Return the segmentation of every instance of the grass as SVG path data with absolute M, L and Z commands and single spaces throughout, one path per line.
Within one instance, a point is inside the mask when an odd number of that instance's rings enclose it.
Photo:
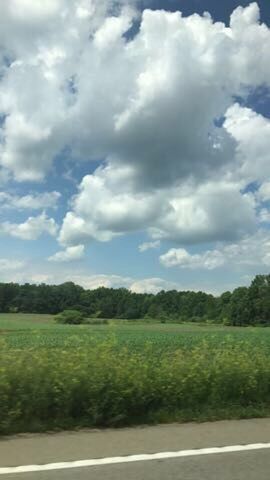
M 53 428 L 66 428 L 82 426 L 117 426 L 138 423 L 182 420 L 199 420 L 229 418 L 244 418 L 270 415 L 270 328 L 234 328 L 218 326 L 208 326 L 164 324 L 148 324 L 112 321 L 109 325 L 75 326 L 55 325 L 51 316 L 16 315 L 1 315 L 0 321 L 0 433 L 5 434 L 23 431 L 41 431 Z

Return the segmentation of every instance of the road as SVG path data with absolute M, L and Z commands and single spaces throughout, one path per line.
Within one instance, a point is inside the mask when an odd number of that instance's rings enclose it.
M 79 432 L 68 432 L 37 435 L 22 435 L 0 439 L 0 479 L 8 480 L 79 480 L 209 480 L 270 480 L 270 419 L 256 419 L 254 420 L 226 421 L 200 424 L 168 425 L 111 430 L 86 430 Z M 12 467 L 20 467 L 20 473 L 14 473 Z M 38 465 L 39 471 L 31 471 L 33 465 Z M 86 461 L 86 466 L 81 467 L 78 461 Z M 4 472 L 7 467 L 9 473 Z M 142 456 L 147 453 L 149 457 Z

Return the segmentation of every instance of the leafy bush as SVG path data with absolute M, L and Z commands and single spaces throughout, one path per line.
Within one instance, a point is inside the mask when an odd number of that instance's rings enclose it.
M 80 324 L 84 323 L 84 317 L 83 313 L 77 310 L 64 310 L 62 313 L 58 314 L 55 318 L 56 322 L 62 324 Z

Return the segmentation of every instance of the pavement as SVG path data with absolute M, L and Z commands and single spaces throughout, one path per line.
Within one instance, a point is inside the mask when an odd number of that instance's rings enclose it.
M 255 420 L 226 421 L 196 424 L 177 424 L 148 427 L 127 428 L 116 430 L 85 430 L 78 432 L 68 432 L 34 435 L 22 435 L 0 438 L 0 479 L 7 480 L 90 480 L 201 480 L 270 480 L 270 419 L 253 419 Z M 31 465 L 41 466 L 39 471 L 31 472 Z M 77 461 L 86 461 L 86 466 L 81 468 Z M 89 465 L 93 459 L 104 459 L 109 464 L 102 464 L 104 460 L 98 460 Z M 20 467 L 18 473 L 14 473 L 12 467 Z M 216 447 L 234 447 L 226 449 L 216 449 Z M 145 458 L 144 453 L 151 456 Z M 6 474 L 4 468 L 9 468 Z M 154 454 L 159 454 L 157 459 Z

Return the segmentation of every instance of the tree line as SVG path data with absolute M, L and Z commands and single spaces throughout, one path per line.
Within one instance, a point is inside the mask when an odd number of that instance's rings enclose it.
M 17 313 L 58 314 L 65 310 L 77 310 L 89 317 L 106 319 L 113 318 L 134 320 L 139 319 L 157 319 L 162 322 L 170 321 L 175 322 L 186 322 L 184 321 L 222 323 L 226 325 L 242 326 L 251 325 L 270 325 L 270 275 L 257 275 L 249 287 L 240 287 L 231 292 L 226 292 L 217 297 L 203 292 L 183 291 L 161 291 L 155 295 L 134 293 L 124 288 L 115 289 L 101 287 L 94 290 L 87 290 L 71 282 L 67 282 L 60 285 L 32 284 L 0 283 L 0 313 Z

